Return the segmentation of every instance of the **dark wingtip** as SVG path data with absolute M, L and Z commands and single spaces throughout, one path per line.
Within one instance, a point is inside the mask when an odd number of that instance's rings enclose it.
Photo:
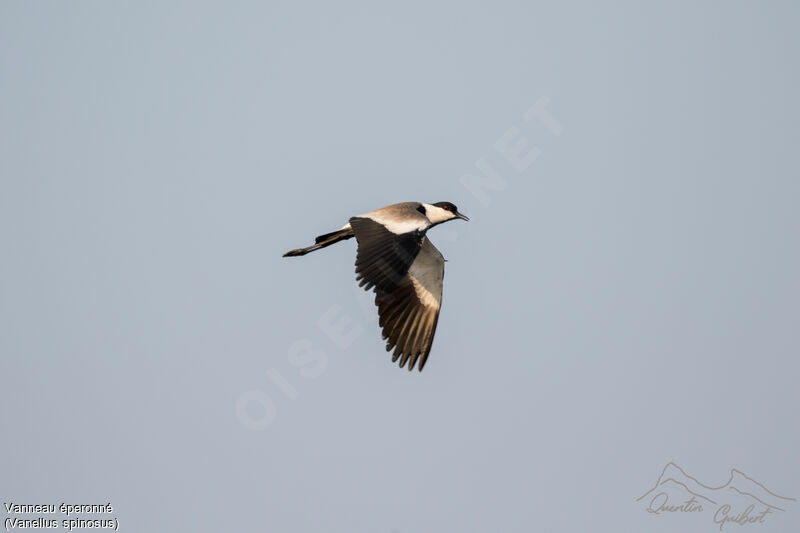
M 301 249 L 296 249 L 287 252 L 281 257 L 287 257 L 300 256 L 305 254 L 305 251 Z

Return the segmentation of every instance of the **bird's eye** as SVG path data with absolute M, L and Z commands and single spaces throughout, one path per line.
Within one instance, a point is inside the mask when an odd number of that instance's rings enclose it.
M 444 205 L 443 208 L 444 209 L 449 211 L 450 209 L 450 207 L 446 205 Z

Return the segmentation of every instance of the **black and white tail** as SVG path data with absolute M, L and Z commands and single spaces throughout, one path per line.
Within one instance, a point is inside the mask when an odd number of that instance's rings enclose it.
M 340 241 L 354 237 L 354 233 L 351 227 L 349 225 L 342 229 L 316 237 L 315 244 L 305 248 L 295 249 L 283 254 L 283 257 L 301 256 L 306 254 L 334 244 Z

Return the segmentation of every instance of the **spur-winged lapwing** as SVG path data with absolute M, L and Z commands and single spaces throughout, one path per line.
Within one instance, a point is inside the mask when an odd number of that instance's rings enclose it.
M 356 264 L 357 282 L 367 290 L 374 289 L 383 338 L 387 340 L 386 350 L 390 351 L 394 346 L 393 361 L 400 359 L 400 368 L 408 361 L 410 371 L 417 361 L 420 372 L 424 366 L 432 345 L 441 305 L 445 259 L 426 236 L 427 231 L 434 226 L 453 219 L 469 220 L 450 201 L 428 204 L 417 202 L 405 202 L 392 205 L 361 215 L 350 218 L 349 223 L 339 230 L 316 237 L 314 246 L 288 251 L 284 256 L 300 256 L 356 236 L 358 244 Z

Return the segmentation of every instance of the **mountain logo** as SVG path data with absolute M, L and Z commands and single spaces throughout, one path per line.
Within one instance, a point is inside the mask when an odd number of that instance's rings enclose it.
M 733 523 L 741 526 L 761 523 L 765 523 L 773 514 L 785 512 L 797 500 L 773 493 L 759 482 L 737 469 L 732 469 L 726 483 L 718 487 L 712 487 L 704 484 L 685 472 L 682 468 L 672 461 L 665 465 L 654 486 L 635 500 L 644 503 L 646 512 L 658 515 L 673 513 L 687 513 L 710 514 L 714 523 L 718 525 L 721 531 L 726 524 Z

